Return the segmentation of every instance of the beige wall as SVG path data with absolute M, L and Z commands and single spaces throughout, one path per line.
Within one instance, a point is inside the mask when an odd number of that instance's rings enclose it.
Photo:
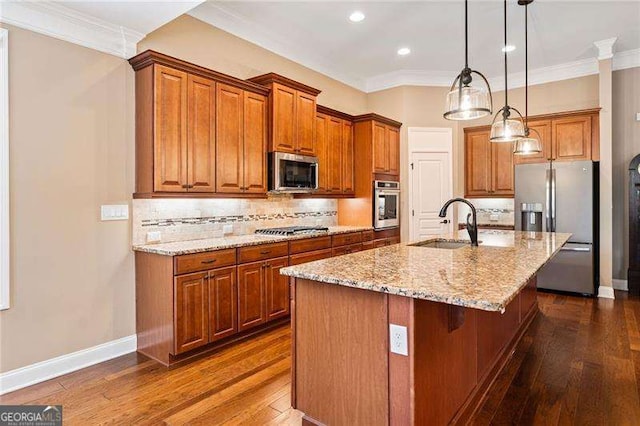
M 126 61 L 100 52 L 6 25 L 1 27 L 9 29 L 10 96 L 11 309 L 0 312 L 0 372 L 6 371 L 133 334 L 135 330 L 133 257 L 129 247 L 130 229 L 128 222 L 99 222 L 99 206 L 108 203 L 126 203 L 130 200 L 134 182 L 133 167 L 133 72 Z
M 613 277 L 617 279 L 627 279 L 628 259 L 629 219 L 628 210 L 628 167 L 631 160 L 640 153 L 640 122 L 636 121 L 636 113 L 640 113 L 640 67 L 623 70 L 613 72 L 613 103 L 612 107 L 613 121 L 613 227 Z
M 408 181 L 408 127 L 448 127 L 453 129 L 454 147 L 454 180 L 453 184 L 454 196 L 464 196 L 464 128 L 491 124 L 492 117 L 466 122 L 452 122 L 443 118 L 444 101 L 448 88 L 437 87 L 404 86 L 368 94 L 368 109 L 403 122 L 401 136 L 401 181 L 407 195 Z M 599 106 L 598 75 L 584 77 L 532 86 L 529 90 L 529 111 L 530 115 L 594 108 Z M 524 115 L 524 88 L 509 90 L 509 104 L 519 109 Z M 494 93 L 494 110 L 497 111 L 504 103 L 504 91 Z M 408 215 L 402 215 L 402 231 L 403 239 L 407 239 L 409 234 Z M 404 212 L 408 210 L 408 197 L 404 196 L 402 206 Z
M 367 97 L 365 93 L 337 81 L 240 38 L 209 25 L 188 15 L 183 15 L 150 34 L 138 44 L 138 52 L 151 49 L 243 79 L 270 72 L 275 72 L 321 90 L 318 100 L 320 104 L 352 114 L 366 113 Z

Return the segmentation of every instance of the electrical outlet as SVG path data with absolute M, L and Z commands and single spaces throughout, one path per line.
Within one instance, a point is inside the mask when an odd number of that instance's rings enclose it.
M 401 355 L 408 356 L 408 348 L 407 327 L 394 324 L 389 324 L 390 340 L 390 351 L 397 354 Z
M 219 230 L 214 230 L 212 234 L 212 238 L 222 238 L 224 235 L 222 230 L 218 229 Z
M 227 235 L 228 234 L 232 234 L 233 232 L 233 225 L 231 224 L 226 224 L 224 225 L 223 226 L 223 234 Z
M 156 243 L 161 241 L 161 232 L 157 231 L 153 232 L 147 232 L 146 238 L 146 242 L 149 243 Z

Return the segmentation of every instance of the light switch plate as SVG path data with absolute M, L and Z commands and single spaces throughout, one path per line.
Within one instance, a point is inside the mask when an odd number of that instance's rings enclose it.
M 408 348 L 407 327 L 394 324 L 389 324 L 390 340 L 390 351 L 397 354 L 401 355 L 408 356 Z
M 128 220 L 129 216 L 129 212 L 128 205 L 101 205 L 101 221 L 107 221 Z
M 640 121 L 640 112 L 639 112 L 637 113 L 636 114 L 636 121 Z

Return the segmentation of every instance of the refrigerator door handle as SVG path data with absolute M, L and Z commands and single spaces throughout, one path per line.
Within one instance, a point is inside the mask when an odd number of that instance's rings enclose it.
M 547 232 L 552 232 L 552 228 L 551 219 L 552 215 L 551 208 L 552 210 L 551 203 L 551 169 L 547 169 L 545 179 L 545 199 L 546 207 L 545 211 L 546 229 Z
M 592 250 L 588 247 L 563 247 L 559 250 L 563 251 L 576 252 L 589 252 Z
M 556 232 L 556 174 L 556 169 L 550 169 L 551 181 L 551 232 Z

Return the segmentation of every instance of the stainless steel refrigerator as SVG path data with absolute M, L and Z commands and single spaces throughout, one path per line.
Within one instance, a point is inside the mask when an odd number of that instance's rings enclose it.
M 515 169 L 515 224 L 517 230 L 536 228 L 548 232 L 560 232 L 573 234 L 569 241 L 552 260 L 539 271 L 537 284 L 538 288 L 592 295 L 597 293 L 598 261 L 598 163 L 589 161 L 577 161 L 575 162 L 552 162 L 541 164 L 529 164 L 517 165 Z

